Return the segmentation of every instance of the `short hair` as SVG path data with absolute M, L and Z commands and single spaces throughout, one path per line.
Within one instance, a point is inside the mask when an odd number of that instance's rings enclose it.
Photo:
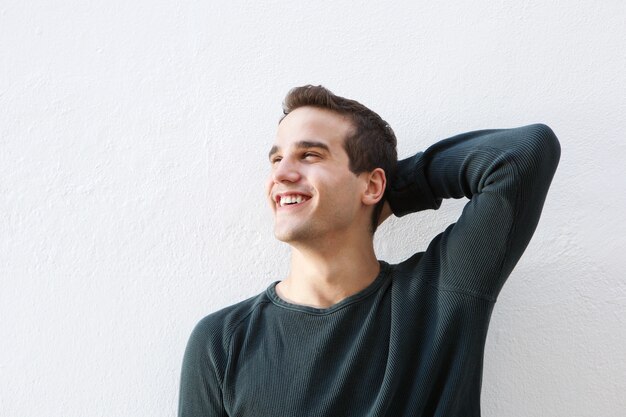
M 396 170 L 397 162 L 397 141 L 391 126 L 376 113 L 357 101 L 338 96 L 322 86 L 305 85 L 291 89 L 286 96 L 283 103 L 283 115 L 279 122 L 291 112 L 300 107 L 310 106 L 329 110 L 348 117 L 354 128 L 354 132 L 344 139 L 344 147 L 349 159 L 349 170 L 357 175 L 363 172 L 369 172 L 377 168 L 383 168 L 387 179 L 387 187 Z M 371 230 L 372 234 L 376 231 L 380 215 L 385 201 L 384 196 L 375 206 L 372 215 Z

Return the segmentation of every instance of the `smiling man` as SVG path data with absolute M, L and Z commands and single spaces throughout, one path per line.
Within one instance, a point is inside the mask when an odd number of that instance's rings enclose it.
M 384 166 L 388 169 L 396 164 L 395 137 L 381 119 L 377 126 L 367 126 L 368 130 L 381 129 L 379 141 L 388 148 L 380 154 L 376 153 L 381 146 L 373 146 L 359 151 L 373 154 L 368 157 L 347 154 L 346 140 L 354 142 L 355 128 L 349 117 L 329 109 L 311 106 L 308 101 L 293 103 L 302 99 L 295 90 L 288 98 L 286 105 L 288 109 L 295 107 L 280 123 L 275 144 L 270 151 L 271 174 L 268 180 L 267 191 L 274 214 L 276 238 L 292 245 L 290 276 L 276 285 L 275 289 L 282 299 L 300 304 L 323 308 L 329 307 L 370 284 L 379 273 L 379 264 L 374 253 L 372 218 L 376 204 L 382 201 L 386 182 Z M 354 167 L 357 161 L 366 161 L 367 167 Z M 357 104 L 347 103 L 357 109 Z
M 560 156 L 560 146 L 552 131 L 544 125 L 470 132 L 440 141 L 409 158 L 397 162 L 395 133 L 378 115 L 356 101 L 339 97 L 322 87 L 306 86 L 291 90 L 284 101 L 284 115 L 269 155 L 271 168 L 266 191 L 273 212 L 275 236 L 292 248 L 289 273 L 258 295 L 210 314 L 198 323 L 189 340 L 182 367 L 179 416 L 222 416 L 255 417 L 285 416 L 394 416 L 479 416 L 483 352 L 491 313 L 499 292 L 531 239 Z M 443 198 L 469 198 L 460 218 L 435 237 L 424 251 L 418 253 L 395 265 L 376 259 L 372 239 L 377 226 L 389 216 L 439 208 Z

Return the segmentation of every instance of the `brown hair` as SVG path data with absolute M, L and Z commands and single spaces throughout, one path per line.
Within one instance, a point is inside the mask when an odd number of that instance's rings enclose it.
M 396 138 L 392 129 L 379 115 L 357 101 L 338 96 L 322 86 L 305 85 L 291 89 L 285 98 L 283 104 L 283 115 L 280 121 L 288 114 L 299 107 L 310 106 L 330 110 L 339 114 L 349 117 L 355 129 L 353 133 L 344 139 L 344 147 L 349 157 L 350 162 L 349 167 L 350 171 L 356 174 L 372 171 L 376 168 L 382 168 L 385 172 L 388 187 L 389 181 L 394 175 L 397 163 Z M 371 230 L 373 234 L 377 227 L 380 214 L 386 198 L 382 198 L 375 206 L 372 216 Z

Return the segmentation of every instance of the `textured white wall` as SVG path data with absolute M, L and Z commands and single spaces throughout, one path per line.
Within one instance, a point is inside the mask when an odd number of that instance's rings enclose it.
M 266 155 L 273 138 L 283 96 L 290 87 L 307 83 L 323 84 L 335 92 L 359 100 L 381 114 L 396 130 L 401 158 L 422 149 L 434 141 L 464 131 L 544 122 L 551 126 L 561 140 L 562 156 L 537 232 L 501 294 L 494 312 L 487 344 L 482 403 L 484 416 L 626 416 L 626 297 L 625 260 L 626 156 L 625 126 L 626 10 L 624 1 L 566 2 L 523 1 L 381 2 L 315 1 L 306 3 L 281 0 L 262 2 L 64 1 L 0 1 L 0 416 L 170 416 L 175 414 L 181 360 L 187 337 L 198 319 L 215 310 L 261 292 L 286 272 L 288 248 L 274 240 L 262 190 L 268 167 Z M 425 247 L 431 238 L 458 217 L 465 201 L 447 201 L 438 212 L 421 213 L 384 224 L 375 241 L 380 258 L 396 262 Z

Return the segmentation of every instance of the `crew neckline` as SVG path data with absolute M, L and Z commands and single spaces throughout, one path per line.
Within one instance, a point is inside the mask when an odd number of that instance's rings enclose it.
M 277 293 L 275 287 L 281 280 L 273 282 L 266 290 L 266 294 L 274 304 L 282 308 L 317 315 L 325 315 L 335 312 L 368 296 L 377 290 L 385 280 L 389 271 L 389 263 L 379 260 L 380 270 L 373 282 L 363 289 L 352 295 L 327 308 L 318 308 L 289 302 L 281 298 Z

